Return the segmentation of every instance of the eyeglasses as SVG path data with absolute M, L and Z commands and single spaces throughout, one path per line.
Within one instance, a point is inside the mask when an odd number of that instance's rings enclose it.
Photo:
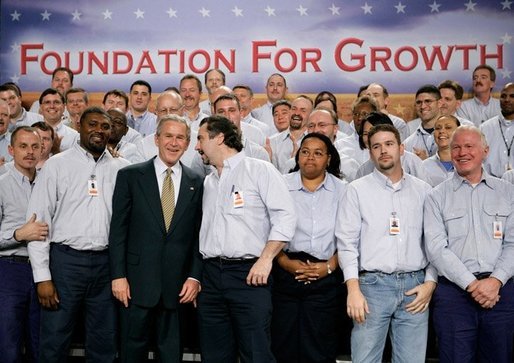
M 354 117 L 363 118 L 367 117 L 370 113 L 366 111 L 361 111 L 363 112 L 354 112 L 352 113 Z
M 302 157 L 309 158 L 307 157 L 312 157 L 315 159 L 319 159 L 328 154 L 318 150 L 311 151 L 308 149 L 300 149 L 299 151 L 299 155 Z
M 415 105 L 418 107 L 421 107 L 423 105 L 428 106 L 437 101 L 434 99 L 426 99 L 424 100 L 419 100 L 415 101 Z

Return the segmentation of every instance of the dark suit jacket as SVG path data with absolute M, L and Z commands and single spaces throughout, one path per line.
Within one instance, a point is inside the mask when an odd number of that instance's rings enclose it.
M 166 232 L 153 159 L 126 167 L 118 172 L 113 198 L 113 210 L 109 238 L 109 250 L 112 279 L 127 277 L 130 287 L 132 303 L 145 307 L 153 307 L 157 305 L 161 297 L 166 308 L 176 308 L 179 300 L 178 295 L 186 279 L 190 276 L 200 281 L 201 267 L 201 259 L 198 249 L 199 230 L 201 221 L 201 208 L 203 189 L 203 179 L 186 166 L 182 165 L 182 175 L 178 199 L 169 232 Z

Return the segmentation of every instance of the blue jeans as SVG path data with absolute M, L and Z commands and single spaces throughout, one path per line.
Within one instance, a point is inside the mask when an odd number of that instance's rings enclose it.
M 363 362 L 369 363 L 382 361 L 382 356 L 388 331 L 392 344 L 392 361 L 410 363 L 425 362 L 428 328 L 428 310 L 423 313 L 414 314 L 407 312 L 405 306 L 415 299 L 415 295 L 406 296 L 405 292 L 424 282 L 424 271 L 415 271 L 417 272 L 387 274 L 379 272 L 365 272 L 359 278 L 360 288 L 367 301 L 369 312 L 364 323 L 359 324 L 355 322 L 351 338 L 352 362 L 356 363 Z

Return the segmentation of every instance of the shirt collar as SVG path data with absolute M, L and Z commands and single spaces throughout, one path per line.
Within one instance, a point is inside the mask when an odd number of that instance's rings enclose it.
M 158 155 L 154 158 L 154 165 L 157 175 L 161 175 L 165 173 L 168 168 L 168 166 L 162 161 Z M 172 172 L 177 176 L 181 176 L 182 167 L 180 163 L 180 161 L 176 162 L 171 168 Z
M 95 162 L 93 155 L 88 151 L 81 146 L 79 141 L 73 145 L 74 149 L 81 155 L 88 159 L 90 159 Z M 105 159 L 108 160 L 113 158 L 109 151 L 108 152 L 107 147 L 105 149 L 96 162 L 98 163 L 99 162 Z
M 7 171 L 16 181 L 19 185 L 30 184 L 29 178 L 20 172 L 13 164 L 12 167 L 13 168 L 8 168 Z M 36 171 L 36 176 L 34 180 L 36 180 L 37 176 L 37 172 Z
M 466 184 L 471 185 L 471 184 L 468 180 L 461 176 L 455 171 L 452 178 L 453 187 L 453 191 L 455 191 L 460 188 L 463 184 Z M 494 189 L 494 184 L 493 186 L 492 179 L 493 177 L 490 175 L 482 168 L 482 175 L 479 183 L 477 184 L 483 183 L 487 186 L 492 189 Z
M 373 174 L 373 175 L 379 183 L 381 185 L 385 188 L 393 188 L 393 184 L 391 180 L 384 174 L 379 171 L 376 167 L 374 167 Z M 403 172 L 398 189 L 401 189 L 406 180 L 406 174 L 403 170 L 402 172 Z
M 244 151 L 241 151 L 236 154 L 228 158 L 223 161 L 223 169 L 233 169 L 237 167 L 237 166 L 245 157 L 246 156 Z
M 472 98 L 477 105 L 482 106 L 488 106 L 492 98 L 492 96 L 490 96 L 486 103 L 482 103 L 476 96 Z
M 290 191 L 301 190 L 307 191 L 307 190 L 303 185 L 301 178 L 301 173 L 299 170 L 293 173 L 293 178 L 289 184 L 290 185 L 289 189 Z M 328 191 L 334 191 L 335 189 L 335 184 L 333 180 L 330 176 L 330 173 L 326 172 L 325 171 L 325 175 L 324 179 L 317 188 L 316 191 L 322 188 L 326 189 Z

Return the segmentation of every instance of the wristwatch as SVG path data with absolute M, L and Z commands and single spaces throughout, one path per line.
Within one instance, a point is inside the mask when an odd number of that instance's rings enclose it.
M 329 276 L 332 272 L 333 272 L 330 267 L 330 265 L 327 261 L 327 272 Z

